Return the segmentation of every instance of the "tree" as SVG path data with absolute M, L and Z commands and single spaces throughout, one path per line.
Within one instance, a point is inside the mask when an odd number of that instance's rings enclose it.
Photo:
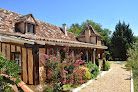
M 125 54 L 127 54 L 127 50 L 132 46 L 130 45 L 134 42 L 134 38 L 131 28 L 129 28 L 129 23 L 127 26 L 124 21 L 122 24 L 119 20 L 119 23 L 116 25 L 115 30 L 112 36 L 111 41 L 112 47 L 111 52 L 112 50 L 112 55 L 114 59 L 125 60 L 127 59 L 127 55 Z

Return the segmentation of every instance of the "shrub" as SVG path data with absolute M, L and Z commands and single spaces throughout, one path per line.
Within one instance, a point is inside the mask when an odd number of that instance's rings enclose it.
M 138 92 L 138 69 L 133 69 L 133 78 L 134 82 L 133 80 L 134 84 L 134 92 Z
M 95 63 L 98 67 L 99 66 L 99 62 L 98 58 L 95 58 Z
M 131 46 L 133 47 L 129 49 L 127 53 L 129 54 L 127 54 L 128 56 L 128 61 L 126 65 L 126 67 L 132 67 L 133 69 L 132 68 L 133 72 L 134 86 L 134 91 L 137 92 L 138 92 L 138 42 L 135 43 Z
M 13 91 L 9 85 L 12 84 L 16 84 L 16 86 L 19 81 L 20 83 L 19 77 L 18 79 L 18 75 L 21 71 L 21 68 L 19 67 L 15 61 L 7 61 L 5 57 L 1 56 L 0 57 L 0 73 L 6 73 L 8 75 L 14 77 L 12 78 L 16 78 L 16 79 L 15 83 L 14 81 L 12 81 L 4 76 L 1 76 L 0 74 L 0 92 L 13 92 Z
M 104 58 L 103 60 L 103 66 L 102 70 L 104 71 L 108 71 L 110 69 L 110 65 Z
M 83 76 L 85 72 L 85 70 L 78 67 L 83 66 L 83 65 L 85 61 L 86 60 L 81 60 L 81 57 L 82 53 L 79 54 L 74 56 L 73 52 L 69 54 L 69 48 L 68 46 L 63 50 L 65 54 L 63 58 L 61 58 L 60 54 L 54 55 L 55 54 L 49 55 L 44 54 L 45 61 L 39 61 L 45 66 L 46 72 L 46 83 L 51 84 L 53 87 L 53 91 L 62 91 L 63 89 L 63 85 L 69 84 L 72 85 L 72 86 L 81 84 L 85 82 L 85 80 L 83 80 Z M 59 53 L 58 51 L 57 53 Z
M 82 78 L 86 81 L 90 80 L 92 77 L 91 78 L 92 75 L 89 68 L 82 66 L 80 68 L 85 70 L 85 72 Z
M 134 43 L 136 44 L 133 44 L 132 48 L 129 49 L 127 53 L 128 53 L 128 61 L 126 65 L 127 67 L 131 67 L 137 69 L 138 69 L 138 43 Z
M 92 64 L 91 60 L 90 62 L 86 62 L 85 65 L 86 67 L 90 69 L 91 74 L 91 78 L 96 78 L 99 73 L 99 69 L 97 65 L 93 64 Z

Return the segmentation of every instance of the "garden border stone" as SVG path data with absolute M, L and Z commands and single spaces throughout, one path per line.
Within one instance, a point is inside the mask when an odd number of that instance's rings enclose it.
M 82 84 L 81 86 L 76 88 L 72 90 L 72 92 L 76 92 L 80 91 L 80 90 L 88 85 L 94 81 L 94 79 L 89 80 L 87 83 Z M 107 71 L 100 71 L 100 73 L 97 77 L 96 79 L 99 79 L 97 78 L 101 77 L 112 70 L 112 68 Z
M 131 92 L 134 92 L 134 87 L 133 80 L 133 76 L 132 67 L 131 70 Z

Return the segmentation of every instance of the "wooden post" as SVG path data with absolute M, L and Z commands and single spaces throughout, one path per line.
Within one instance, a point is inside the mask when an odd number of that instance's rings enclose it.
M 93 51 L 94 50 L 90 49 L 91 55 L 91 61 L 94 65 L 93 56 Z
M 34 85 L 40 84 L 39 83 L 39 46 L 36 44 L 35 44 L 32 49 L 33 51 L 32 50 L 33 56 L 33 81 Z
M 89 62 L 88 60 L 89 60 L 88 54 L 88 50 L 86 50 L 86 61 Z
M 93 59 L 95 65 L 95 53 L 96 49 L 93 49 Z

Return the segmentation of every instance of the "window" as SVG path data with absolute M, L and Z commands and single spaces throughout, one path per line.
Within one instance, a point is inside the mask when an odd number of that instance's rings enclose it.
M 34 33 L 34 25 L 30 23 L 27 23 L 27 32 L 32 33 Z
M 21 68 L 21 54 L 18 52 L 12 52 L 11 55 L 11 60 L 15 61 Z

